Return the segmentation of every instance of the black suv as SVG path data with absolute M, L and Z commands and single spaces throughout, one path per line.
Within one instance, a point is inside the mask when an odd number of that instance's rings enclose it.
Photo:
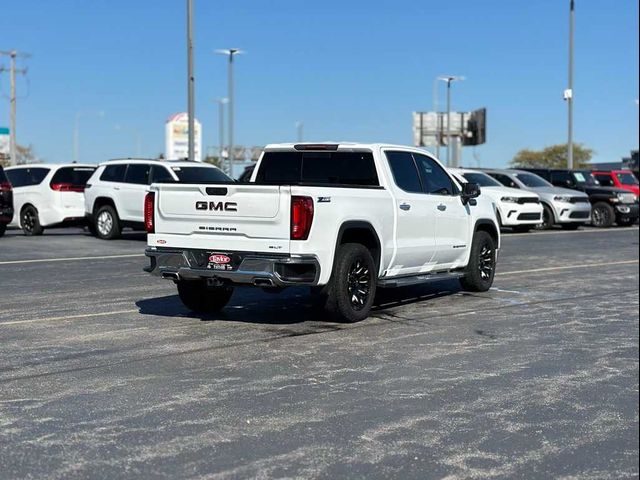
M 0 236 L 4 235 L 7 226 L 12 220 L 14 212 L 13 207 L 13 191 L 12 186 L 4 171 L 2 166 L 0 166 Z
M 550 169 L 532 168 L 522 168 L 520 169 L 534 173 L 544 178 L 555 186 L 573 189 L 584 192 L 588 195 L 592 206 L 592 225 L 598 227 L 609 227 L 615 222 L 620 226 L 628 226 L 636 222 L 639 216 L 639 207 L 638 200 L 633 193 L 619 188 L 601 186 L 589 170 Z

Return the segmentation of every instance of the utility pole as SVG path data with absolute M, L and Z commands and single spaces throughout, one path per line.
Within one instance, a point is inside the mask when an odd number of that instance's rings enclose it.
M 215 100 L 218 105 L 218 118 L 219 152 L 219 159 L 220 165 L 226 173 L 230 173 L 230 165 L 228 164 L 228 160 L 225 160 L 224 155 L 224 105 L 228 102 L 228 98 L 222 98 Z
M 216 53 L 228 56 L 228 105 L 228 145 L 229 167 L 229 174 L 232 175 L 234 140 L 234 106 L 235 108 L 234 89 L 233 64 L 234 56 L 245 52 L 237 48 L 233 48 L 229 49 L 224 49 L 216 50 Z
M 568 87 L 564 95 L 568 108 L 568 127 L 567 166 L 570 170 L 574 168 L 573 151 L 573 79 L 574 47 L 574 9 L 575 7 L 574 0 L 570 0 L 569 31 L 569 54 L 568 77 Z
M 27 68 L 19 69 L 16 68 L 16 58 L 19 54 L 15 49 L 10 51 L 0 51 L 0 56 L 4 55 L 10 57 L 10 66 L 9 70 L 10 74 L 10 165 L 16 165 L 16 158 L 17 154 L 16 141 L 16 82 L 15 77 L 16 73 L 26 74 Z M 24 58 L 28 57 L 28 54 L 20 54 Z M 5 67 L 0 67 L 0 73 L 4 71 Z
M 451 83 L 455 81 L 460 81 L 465 79 L 461 76 L 450 76 L 441 76 L 437 78 L 440 80 L 446 82 L 447 86 L 447 129 L 446 134 L 447 142 L 447 166 L 451 168 L 451 156 L 452 152 L 451 139 Z
M 438 112 L 439 106 L 439 94 L 438 96 L 439 77 L 435 77 L 433 84 L 433 110 L 436 114 L 436 119 L 438 130 L 436 138 L 436 157 L 440 160 L 440 139 L 442 132 L 440 121 L 440 116 Z
M 192 23 L 192 19 L 193 9 L 192 0 L 187 0 L 187 33 L 188 83 L 188 158 L 191 162 L 195 160 L 195 112 L 194 99 L 193 46 Z

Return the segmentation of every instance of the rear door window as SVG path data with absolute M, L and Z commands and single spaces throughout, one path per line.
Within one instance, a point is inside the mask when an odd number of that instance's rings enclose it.
M 387 151 L 385 154 L 394 178 L 395 184 L 405 192 L 414 193 L 421 193 L 423 192 L 419 174 L 411 152 L 395 151 Z
M 100 177 L 100 181 L 119 182 L 123 182 L 127 164 L 115 164 L 106 166 Z
M 150 179 L 150 184 L 155 183 L 171 183 L 175 182 L 175 179 L 167 169 L 166 167 L 158 165 L 153 165 L 151 170 Z
M 125 175 L 125 183 L 137 184 L 141 185 L 145 185 L 149 184 L 149 179 L 150 175 L 151 165 L 134 163 L 129 164 Z
M 413 156 L 416 161 L 417 166 L 422 179 L 423 189 L 425 193 L 439 195 L 453 195 L 459 192 L 449 176 L 439 164 L 433 159 L 427 156 L 413 153 Z

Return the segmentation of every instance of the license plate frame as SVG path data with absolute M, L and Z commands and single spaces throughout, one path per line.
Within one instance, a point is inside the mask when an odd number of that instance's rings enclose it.
M 237 268 L 232 255 L 228 253 L 219 252 L 215 251 L 211 251 L 207 252 L 207 256 L 208 255 L 206 268 L 209 270 L 222 271 L 224 272 L 235 271 Z

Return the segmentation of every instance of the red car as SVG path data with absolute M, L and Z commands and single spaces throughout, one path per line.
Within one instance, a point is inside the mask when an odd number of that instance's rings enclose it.
M 615 187 L 633 192 L 636 196 L 636 198 L 640 197 L 640 186 L 638 180 L 630 170 L 613 170 L 609 171 L 593 171 L 592 173 L 602 186 Z

